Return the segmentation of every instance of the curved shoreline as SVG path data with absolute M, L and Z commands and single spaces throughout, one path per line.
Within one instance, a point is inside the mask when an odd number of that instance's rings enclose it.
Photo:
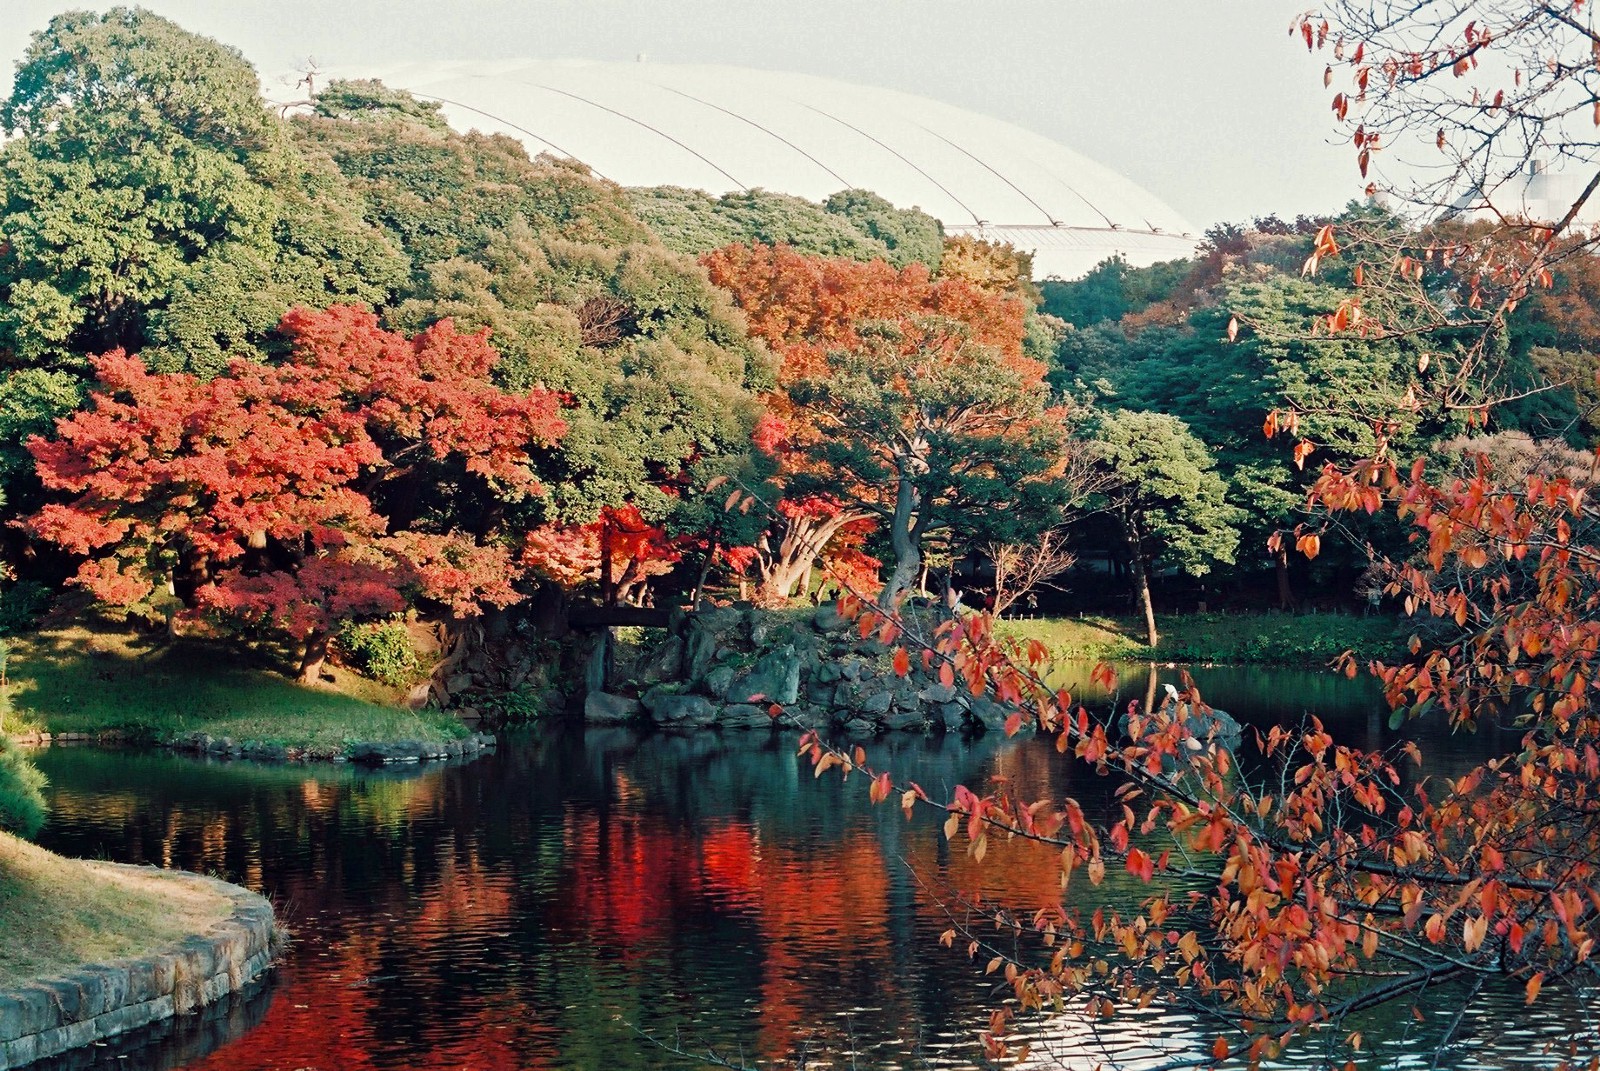
M 338 752 L 212 737 L 208 734 L 198 732 L 170 740 L 157 741 L 153 746 L 189 755 L 279 763 L 329 762 L 380 765 L 475 758 L 497 746 L 497 737 L 487 733 L 471 733 L 465 737 L 444 741 L 398 740 L 390 741 L 360 741 L 346 745 Z M 129 742 L 126 734 L 112 730 L 100 733 L 54 733 L 39 731 L 11 735 L 7 738 L 15 746 L 26 748 L 48 747 L 57 744 L 120 745 Z
M 173 949 L 111 964 L 90 964 L 69 972 L 0 992 L 0 1071 L 17 1068 L 165 1019 L 190 1013 L 248 986 L 269 970 L 286 937 L 265 897 L 238 886 L 198 874 L 122 864 L 98 864 L 118 869 L 160 873 L 164 880 L 199 885 L 232 901 L 232 915 L 203 934 L 192 935 Z

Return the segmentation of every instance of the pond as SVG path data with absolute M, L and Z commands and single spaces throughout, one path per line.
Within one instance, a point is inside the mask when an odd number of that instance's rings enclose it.
M 1001 844 L 982 868 L 942 840 L 934 814 L 907 822 L 896 807 L 869 807 L 864 781 L 812 776 L 793 756 L 793 736 L 741 733 L 641 737 L 623 730 L 549 731 L 512 738 L 493 756 L 465 765 L 391 771 L 212 763 L 159 753 L 55 747 L 40 754 L 54 810 L 41 842 L 65 854 L 183 867 L 220 875 L 270 895 L 293 931 L 293 943 L 272 983 L 252 998 L 82 1054 L 59 1067 L 265 1069 L 578 1069 L 596 1071 L 697 1066 L 667 1047 L 714 1052 L 744 1065 L 856 1068 L 977 1067 L 977 1036 L 997 995 L 978 964 L 942 946 L 947 884 L 1031 903 L 1052 896 L 1059 879 L 1054 853 Z M 1003 772 L 1038 794 L 1074 795 L 1090 810 L 1107 806 L 1112 782 L 1056 754 L 1050 741 L 886 736 L 869 747 L 873 757 L 938 794 Z M 1254 669 L 1196 673 L 1209 700 L 1251 724 L 1300 717 L 1313 701 L 1345 737 L 1378 744 L 1389 736 L 1371 682 Z M 1044 1026 L 1034 1049 L 1042 1059 L 1143 1062 L 1206 1051 L 1214 1031 L 1174 1010 L 1155 1007 L 1090 1028 L 1068 1017 Z M 1551 1000 L 1523 1010 L 1519 993 L 1483 1003 L 1462 1028 L 1472 1045 L 1449 1066 L 1491 1068 L 1542 1060 L 1527 1039 L 1564 1006 Z M 1405 1063 L 1426 1052 L 1432 1025 L 1401 1017 L 1368 1025 L 1368 1041 Z M 1426 744 L 1463 768 L 1502 744 L 1492 735 Z M 1072 890 L 1080 902 L 1138 896 L 1125 877 Z M 1117 703 L 1148 688 L 1147 668 L 1126 666 Z

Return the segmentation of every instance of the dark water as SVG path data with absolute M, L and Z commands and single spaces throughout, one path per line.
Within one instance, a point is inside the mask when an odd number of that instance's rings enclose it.
M 59 748 L 40 753 L 54 812 L 41 842 L 65 854 L 178 866 L 217 874 L 268 894 L 292 928 L 295 940 L 274 980 L 255 997 L 76 1058 L 71 1066 L 345 1071 L 349 1069 L 622 1069 L 696 1066 L 643 1037 L 750 1065 L 852 1068 L 978 1067 L 977 1036 L 995 999 L 991 978 L 936 938 L 950 923 L 942 890 L 949 885 L 1031 905 L 1059 896 L 1055 853 L 1001 843 L 982 867 L 943 841 L 936 816 L 905 822 L 897 807 L 870 808 L 862 779 L 816 778 L 793 757 L 793 737 L 751 733 L 640 738 L 620 730 L 525 735 L 473 764 L 392 772 L 203 763 L 164 754 Z M 1059 756 L 1049 742 L 949 737 L 885 737 L 869 754 L 941 797 L 952 785 L 1010 776 L 1035 795 L 1076 796 L 1089 810 L 1107 806 L 1111 783 Z M 1376 694 L 1360 683 L 1253 670 L 1201 675 L 1208 700 L 1248 721 L 1299 718 L 1313 701 L 1347 739 L 1382 742 L 1386 733 Z M 1159 1005 L 1091 1028 L 1070 1014 L 1036 1029 L 1040 1066 L 1152 1061 L 1207 1051 L 1215 1030 Z M 1462 1026 L 1472 1044 L 1441 1066 L 1499 1067 L 1548 1062 L 1531 1040 L 1576 1007 L 1544 1000 L 1529 1015 L 1510 994 L 1484 1003 Z M 1395 1058 L 1384 1066 L 1426 1066 L 1431 1024 L 1406 1017 L 1366 1025 L 1368 1043 Z M 1463 768 L 1499 745 L 1491 737 L 1427 742 Z M 1138 896 L 1115 876 L 1099 889 L 1073 887 L 1082 903 Z M 1146 669 L 1128 670 L 1117 703 L 1148 688 Z

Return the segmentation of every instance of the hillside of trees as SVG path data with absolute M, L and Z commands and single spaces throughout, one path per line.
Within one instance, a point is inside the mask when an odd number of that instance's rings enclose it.
M 0 479 L 4 527 L 0 621 L 22 628 L 63 584 L 146 619 L 282 636 L 309 677 L 340 630 L 408 611 L 455 626 L 485 614 L 549 618 L 574 602 L 671 606 L 707 596 L 781 602 L 839 592 L 961 591 L 969 605 L 1011 604 L 1028 592 L 1047 609 L 1143 611 L 1175 609 L 1364 606 L 1376 591 L 1369 556 L 1405 553 L 1405 531 L 1385 516 L 1349 518 L 1314 558 L 1292 552 L 1318 472 L 1374 451 L 1459 465 L 1482 447 L 1523 464 L 1592 446 L 1598 270 L 1589 254 L 1573 256 L 1494 338 L 1494 375 L 1476 382 L 1482 397 L 1522 396 L 1493 410 L 1421 400 L 1466 339 L 1328 331 L 1324 324 L 1363 287 L 1359 243 L 1313 276 L 1301 270 L 1327 225 L 1427 247 L 1450 239 L 1356 204 L 1337 219 L 1264 220 L 1212 230 L 1195 260 L 1136 268 L 1112 259 L 1078 281 L 1033 280 L 1026 254 L 943 233 L 930 216 L 851 189 L 818 204 L 764 191 L 718 197 L 672 188 L 624 191 L 571 161 L 529 156 L 513 139 L 450 130 L 435 105 L 373 82 L 334 82 L 296 114 L 269 111 L 242 56 L 145 11 L 62 15 L 34 40 L 0 116 L 9 133 L 0 174 Z M 1292 408 L 1299 445 L 1262 429 Z M 1468 285 L 1448 267 L 1429 279 L 1436 294 Z

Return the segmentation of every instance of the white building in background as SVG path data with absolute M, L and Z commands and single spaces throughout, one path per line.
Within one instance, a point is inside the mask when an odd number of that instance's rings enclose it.
M 1477 220 L 1519 219 L 1542 224 L 1553 224 L 1563 219 L 1585 190 L 1593 176 L 1592 168 L 1578 172 L 1551 170 L 1544 160 L 1536 159 L 1528 164 L 1521 173 L 1510 177 L 1486 197 L 1479 189 L 1465 193 L 1450 206 L 1449 214 Z M 1573 227 L 1590 230 L 1600 227 L 1600 193 L 1587 200 L 1573 221 Z
M 1120 175 L 1044 137 L 1005 122 L 918 96 L 811 76 L 733 67 L 567 61 L 501 61 L 414 64 L 323 72 L 322 77 L 372 78 L 441 104 L 452 126 L 514 135 L 534 154 L 545 152 L 582 161 L 598 174 L 626 186 L 676 185 L 721 194 L 760 188 L 819 201 L 845 188 L 869 189 L 900 207 L 917 207 L 939 219 L 950 234 L 974 234 L 1034 252 L 1035 277 L 1075 278 L 1114 253 L 1136 266 L 1192 256 L 1200 233 L 1161 200 Z

